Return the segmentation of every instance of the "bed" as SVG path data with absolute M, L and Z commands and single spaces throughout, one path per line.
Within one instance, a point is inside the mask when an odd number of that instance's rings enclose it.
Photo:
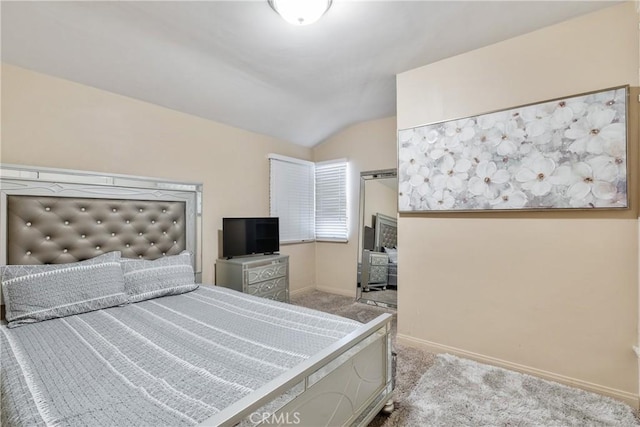
M 143 178 L 2 165 L 0 227 L 6 231 L 0 238 L 3 278 L 9 324 L 1 325 L 2 355 L 2 425 L 288 425 L 365 425 L 384 407 L 392 410 L 392 365 L 389 315 L 383 315 L 364 325 L 348 319 L 199 283 L 201 264 L 201 185 Z M 68 304 L 64 297 L 76 295 L 81 288 L 82 299 Z

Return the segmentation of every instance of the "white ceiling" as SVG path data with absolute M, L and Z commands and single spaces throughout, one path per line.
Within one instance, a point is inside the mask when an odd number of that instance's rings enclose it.
M 574 1 L 495 1 L 357 1 L 335 0 L 331 9 L 317 24 L 296 28 L 281 20 L 265 1 L 151 1 L 1 2 L 2 61 L 81 83 L 306 146 L 313 146 L 349 125 L 362 121 L 395 115 L 395 75 L 399 73 L 604 7 L 614 2 Z

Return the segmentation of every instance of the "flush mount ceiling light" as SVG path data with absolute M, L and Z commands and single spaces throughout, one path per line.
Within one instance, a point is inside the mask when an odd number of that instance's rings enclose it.
M 286 21 L 294 25 L 308 25 L 313 23 L 320 19 L 325 14 L 332 4 L 332 0 L 268 0 L 268 4 Z

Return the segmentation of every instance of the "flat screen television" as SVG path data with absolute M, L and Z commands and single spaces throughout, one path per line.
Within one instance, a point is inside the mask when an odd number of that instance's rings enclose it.
M 262 217 L 260 218 L 223 218 L 223 258 L 229 258 L 254 254 L 269 254 L 279 252 L 279 223 L 278 218 L 268 217 Z

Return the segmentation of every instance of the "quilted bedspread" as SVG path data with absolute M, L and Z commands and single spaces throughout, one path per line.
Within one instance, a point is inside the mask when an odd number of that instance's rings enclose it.
M 194 425 L 206 419 L 361 326 L 358 322 L 316 311 L 250 296 L 222 288 L 202 286 L 196 291 L 27 325 L 12 329 L 0 327 L 1 351 L 0 379 L 2 396 L 2 426 L 79 425 L 99 426 L 160 425 Z

